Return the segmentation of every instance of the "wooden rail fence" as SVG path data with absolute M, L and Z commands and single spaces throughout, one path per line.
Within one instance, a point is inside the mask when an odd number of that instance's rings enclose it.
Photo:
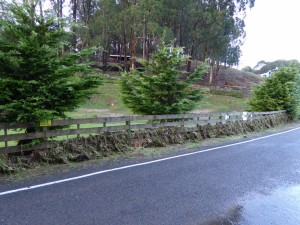
M 54 143 L 48 140 L 53 140 L 53 138 L 67 139 L 69 138 L 80 137 L 80 135 L 98 134 L 102 132 L 127 131 L 153 128 L 179 126 L 184 127 L 190 130 L 197 130 L 197 126 L 199 125 L 223 123 L 239 121 L 254 120 L 259 119 L 267 115 L 274 115 L 279 113 L 283 113 L 286 111 L 274 111 L 272 112 L 236 112 L 226 113 L 204 114 L 187 114 L 165 115 L 132 116 L 110 117 L 97 118 L 77 119 L 55 120 L 49 121 L 49 124 L 35 123 L 26 123 L 18 124 L 0 123 L 0 154 L 11 153 L 23 151 L 35 150 L 54 147 Z M 33 140 L 36 139 L 44 140 L 43 143 L 37 145 L 31 146 L 16 145 L 17 141 L 26 140 Z M 29 127 L 39 128 L 40 132 L 29 133 L 25 133 L 25 128 Z M 66 128 L 53 130 L 52 127 L 62 127 L 64 126 L 69 126 Z

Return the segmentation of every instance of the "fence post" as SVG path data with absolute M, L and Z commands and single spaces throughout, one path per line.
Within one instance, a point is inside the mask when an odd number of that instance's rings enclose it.
M 185 121 L 185 117 L 186 117 L 184 114 L 182 122 L 184 123 L 180 126 L 183 128 L 184 128 L 185 124 L 184 126 Z
M 252 121 L 254 119 L 252 118 L 253 116 L 252 117 L 253 113 L 251 112 L 249 112 L 247 116 L 247 121 Z
M 128 120 L 126 120 L 126 126 L 128 126 L 127 131 L 128 131 L 132 130 L 130 128 L 131 123 L 130 118 L 130 116 L 128 116 Z
M 47 141 L 48 140 L 48 136 L 47 138 L 48 135 L 48 131 L 47 133 L 48 130 L 48 127 L 47 126 L 43 126 L 43 132 L 44 136 L 43 141 Z
M 77 124 L 77 130 L 81 129 L 80 128 L 80 124 Z M 80 134 L 77 134 L 77 138 L 80 138 Z
M 220 117 L 219 115 L 219 120 L 220 120 L 222 121 L 217 123 L 219 124 L 223 124 L 223 117 L 222 113 Z
M 243 112 L 242 115 L 242 121 L 247 121 L 249 119 L 247 118 L 248 116 L 247 117 L 248 113 L 247 112 Z
M 7 136 L 8 132 L 7 133 L 7 129 L 4 129 L 4 136 Z M 8 146 L 8 141 L 5 141 L 5 148 L 9 147 Z
M 225 122 L 226 124 L 229 119 L 230 122 L 230 117 L 226 112 L 224 116 Z

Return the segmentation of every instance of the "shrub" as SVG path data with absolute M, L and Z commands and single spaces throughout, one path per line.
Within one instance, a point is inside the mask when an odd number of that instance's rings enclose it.
M 250 108 L 251 106 L 251 111 L 267 111 L 286 110 L 288 114 L 290 119 L 294 119 L 298 114 L 299 100 L 299 93 L 298 89 L 299 83 L 299 78 L 298 69 L 295 67 L 288 67 L 286 68 L 282 68 L 271 77 L 265 80 L 263 84 L 258 86 L 254 89 L 252 97 L 249 102 Z
M 28 3 L 24 2 L 23 6 L 13 2 L 10 8 L 11 17 L 0 20 L 0 29 L 1 33 L 0 40 L 0 122 L 37 122 L 49 120 L 56 118 L 66 118 L 66 112 L 73 111 L 80 104 L 93 93 L 93 89 L 99 85 L 102 80 L 95 76 L 90 76 L 91 68 L 86 64 L 82 60 L 92 53 L 88 50 L 75 53 L 68 53 L 63 50 L 65 47 L 63 41 L 67 34 L 61 24 L 52 18 L 51 19 L 40 17 L 38 11 Z
M 156 54 L 154 54 L 150 62 L 144 62 L 145 72 L 134 70 L 128 73 L 122 73 L 123 79 L 121 83 L 122 98 L 125 105 L 131 109 L 135 113 L 144 115 L 167 114 L 178 114 L 187 112 L 194 109 L 198 101 L 202 100 L 202 94 L 200 90 L 195 88 L 192 86 L 195 81 L 200 79 L 206 68 L 202 65 L 192 74 L 184 76 L 184 72 L 177 69 L 182 63 L 186 61 L 186 57 L 182 56 L 183 49 L 169 45 L 163 45 L 158 50 Z

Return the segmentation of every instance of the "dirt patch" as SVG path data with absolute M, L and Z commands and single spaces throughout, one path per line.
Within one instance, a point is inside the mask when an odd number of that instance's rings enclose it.
M 113 117 L 124 116 L 124 114 L 120 113 L 115 113 L 110 111 L 112 110 L 106 109 L 100 109 L 84 108 L 80 108 L 80 111 L 85 112 L 89 114 L 92 114 L 99 117 Z

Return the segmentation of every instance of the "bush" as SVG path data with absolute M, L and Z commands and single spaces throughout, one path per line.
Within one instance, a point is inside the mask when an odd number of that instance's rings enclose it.
M 25 3 L 19 6 L 16 2 L 9 6 L 11 17 L 0 20 L 0 122 L 37 122 L 50 120 L 56 118 L 67 118 L 66 113 L 72 111 L 93 93 L 93 89 L 97 87 L 101 82 L 100 76 L 91 76 L 91 69 L 87 64 L 83 63 L 83 59 L 90 55 L 91 51 L 88 50 L 77 53 L 70 53 L 63 51 L 65 47 L 63 40 L 68 36 L 62 25 L 52 18 L 44 18 L 39 16 L 39 12 L 29 3 Z
M 128 73 L 122 73 L 123 79 L 121 83 L 122 91 L 122 99 L 125 105 L 135 113 L 144 115 L 167 114 L 178 114 L 187 112 L 193 110 L 196 106 L 197 102 L 202 99 L 202 94 L 200 90 L 195 88 L 192 86 L 195 81 L 200 79 L 205 69 L 203 65 L 198 68 L 194 73 L 189 75 L 177 69 L 182 63 L 186 61 L 186 57 L 182 56 L 183 49 L 174 47 L 170 45 L 164 45 L 159 48 L 157 53 L 153 55 L 151 62 L 144 62 L 145 72 L 134 70 Z
M 251 106 L 251 111 L 267 111 L 286 110 L 288 114 L 290 119 L 294 119 L 298 115 L 299 99 L 299 92 L 297 87 L 299 86 L 299 78 L 298 69 L 295 67 L 289 67 L 285 68 L 282 68 L 277 72 L 270 78 L 266 79 L 264 83 L 258 86 L 254 89 L 252 97 L 249 102 L 250 108 Z

